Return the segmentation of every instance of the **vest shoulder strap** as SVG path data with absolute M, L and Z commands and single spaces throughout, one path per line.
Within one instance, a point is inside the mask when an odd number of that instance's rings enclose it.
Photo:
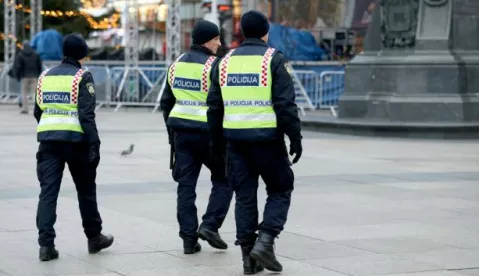
M 71 103 L 73 104 L 77 104 L 78 100 L 79 86 L 79 84 L 83 75 L 83 74 L 87 71 L 83 69 L 79 69 L 73 78 L 72 85 Z
M 209 73 L 210 73 L 213 64 L 217 58 L 214 56 L 210 56 L 206 62 L 203 68 L 202 75 L 202 91 L 207 92 L 208 92 L 209 87 L 208 86 L 208 79 L 210 75 Z
M 171 86 L 174 82 L 176 65 L 181 59 L 185 54 L 182 54 L 176 58 L 172 63 L 169 69 L 168 74 L 168 78 L 170 82 L 170 84 Z
M 43 71 L 39 77 L 37 84 L 37 100 L 38 104 L 42 104 L 42 88 L 43 80 L 46 75 L 50 70 L 51 69 L 47 69 Z
M 269 77 L 268 70 L 274 54 L 275 50 L 274 48 L 269 47 L 263 56 L 262 63 L 262 71 L 261 75 L 260 82 L 262 86 L 268 86 L 268 81 Z
M 225 55 L 221 62 L 220 67 L 220 77 L 219 75 L 220 86 L 224 86 L 226 84 L 227 76 L 227 72 L 229 60 L 231 56 L 234 52 L 237 49 L 232 49 Z

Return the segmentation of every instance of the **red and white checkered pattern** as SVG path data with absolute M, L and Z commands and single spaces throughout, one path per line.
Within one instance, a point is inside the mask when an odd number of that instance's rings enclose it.
M 228 53 L 223 59 L 221 63 L 220 74 L 220 86 L 222 87 L 226 85 L 227 75 L 228 63 L 231 56 L 235 50 L 236 49 L 233 49 L 228 52 Z
M 184 55 L 185 54 L 182 54 L 171 64 L 168 77 L 170 82 L 170 85 L 173 85 L 175 77 L 175 73 L 176 65 L 179 61 Z
M 45 76 L 48 72 L 51 69 L 46 69 L 48 70 L 43 71 L 38 80 L 37 85 L 37 94 L 38 104 L 42 104 L 42 88 L 43 80 Z
M 78 95 L 79 85 L 82 76 L 85 71 L 86 70 L 80 69 L 75 75 L 72 82 L 71 102 L 71 104 L 77 104 L 78 100 Z
M 169 76 L 170 85 L 173 85 L 175 74 L 176 62 L 174 62 L 170 67 L 169 75 L 168 78 Z
M 274 52 L 276 50 L 273 48 L 268 48 L 263 57 L 262 63 L 261 82 L 261 86 L 267 86 L 268 84 L 268 68 Z
M 202 91 L 204 92 L 208 92 L 209 87 L 208 86 L 208 80 L 210 71 L 213 63 L 216 59 L 216 57 L 212 56 L 206 61 L 204 68 L 203 66 L 202 79 Z

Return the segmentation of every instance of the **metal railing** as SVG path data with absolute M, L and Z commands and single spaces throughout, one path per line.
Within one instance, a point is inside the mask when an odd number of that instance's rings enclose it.
M 321 109 L 329 108 L 334 116 L 337 117 L 336 109 L 339 103 L 340 96 L 344 91 L 344 81 L 345 71 L 323 71 L 319 77 L 319 97 L 318 101 L 320 110 Z
M 104 107 L 112 107 L 115 112 L 122 107 L 144 106 L 152 107 L 154 113 L 158 110 L 162 92 L 166 83 L 166 70 L 164 62 L 141 62 L 138 68 L 125 68 L 123 61 L 114 61 L 100 62 L 96 61 L 87 63 L 84 67 L 92 73 L 95 82 L 97 102 L 97 109 Z M 294 67 L 292 76 L 295 85 L 296 103 L 304 116 L 306 110 L 311 110 L 329 108 L 335 115 L 335 109 L 338 105 L 339 97 L 344 89 L 344 71 L 330 71 L 337 64 L 312 62 L 291 62 Z M 6 70 L 0 67 L 0 103 L 17 103 L 20 98 L 20 83 L 8 76 Z M 56 62 L 44 62 L 44 67 L 49 68 L 60 63 Z M 321 72 L 316 71 L 315 66 L 319 67 L 324 64 L 323 69 L 332 68 Z M 315 70 L 301 70 L 303 66 L 308 69 L 312 68 Z M 6 91 L 6 82 L 10 82 Z
M 295 101 L 302 114 L 306 116 L 305 109 L 313 110 L 316 108 L 311 99 L 317 93 L 318 85 L 317 86 L 318 81 L 318 77 L 316 71 L 306 70 L 293 70 L 292 75 L 292 79 L 293 79 L 296 97 Z
M 144 106 L 155 107 L 157 102 L 158 96 L 162 90 L 162 85 L 167 73 L 165 68 L 144 67 L 132 68 L 121 68 L 117 67 L 110 70 L 111 90 L 107 91 L 105 99 L 103 101 L 100 99 L 98 108 L 106 104 L 111 105 L 116 105 L 114 111 L 116 111 L 123 106 Z

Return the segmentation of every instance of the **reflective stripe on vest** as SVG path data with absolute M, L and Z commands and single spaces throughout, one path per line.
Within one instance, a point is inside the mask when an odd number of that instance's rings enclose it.
M 83 130 L 80 124 L 78 116 L 78 101 L 79 85 L 81 81 L 84 70 L 79 69 L 74 76 L 70 75 L 48 75 L 48 70 L 42 73 L 39 79 L 37 87 L 37 102 L 40 108 L 43 112 L 39 123 L 37 127 L 37 132 L 54 131 L 69 131 L 83 133 Z
M 180 62 L 182 55 L 171 66 L 168 73 L 168 80 L 171 88 L 176 99 L 176 102 L 169 116 L 175 118 L 197 121 L 205 123 L 207 120 L 206 113 L 208 108 L 206 104 L 207 95 L 210 85 L 210 73 L 216 57 L 210 56 L 204 64 L 189 62 Z
M 233 55 L 234 50 L 230 51 L 221 62 L 219 75 L 222 97 L 224 102 L 225 114 L 223 120 L 223 127 L 225 130 L 230 129 L 250 129 L 273 128 L 277 128 L 277 122 L 276 115 L 274 111 L 271 98 L 272 88 L 271 65 L 273 55 L 275 48 L 268 48 L 264 55 Z

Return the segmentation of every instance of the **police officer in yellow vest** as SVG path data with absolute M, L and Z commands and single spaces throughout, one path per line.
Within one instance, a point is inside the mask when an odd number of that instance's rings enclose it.
M 37 130 L 37 139 L 40 143 L 37 155 L 37 174 L 41 189 L 36 219 L 39 236 L 38 241 L 40 248 L 39 257 L 41 261 L 47 261 L 58 258 L 58 252 L 55 247 L 54 240 L 56 236 L 54 226 L 56 219 L 56 209 L 65 163 L 67 164 L 76 187 L 84 232 L 88 240 L 88 251 L 93 254 L 112 245 L 114 236 L 102 234 L 102 221 L 97 207 L 96 184 L 96 170 L 100 160 L 100 141 L 95 121 L 95 109 L 96 105 L 94 81 L 91 73 L 81 68 L 89 49 L 81 36 L 72 34 L 64 37 L 63 48 L 64 59 L 61 64 L 43 72 L 38 81 L 34 114 L 38 123 Z
M 210 72 L 217 64 L 218 59 L 215 55 L 220 45 L 220 32 L 216 25 L 208 21 L 200 20 L 194 25 L 192 33 L 193 44 L 190 51 L 180 56 L 173 62 L 168 71 L 168 81 L 160 103 L 169 132 L 170 140 L 174 145 L 175 153 L 175 163 L 173 169 L 173 179 L 178 182 L 177 195 L 177 217 L 180 229 L 179 234 L 183 241 L 184 254 L 193 254 L 202 250 L 197 237 L 207 241 L 213 247 L 219 249 L 227 249 L 227 245 L 221 238 L 218 232 L 227 214 L 232 197 L 232 190 L 226 180 L 224 155 L 225 145 L 215 159 L 209 150 L 210 141 L 207 126 L 206 111 L 207 113 L 206 99 L 210 84 Z M 203 164 L 211 170 L 211 176 L 212 188 L 207 208 L 202 220 L 202 224 L 198 227 L 197 209 L 195 203 L 197 181 Z
M 282 271 L 282 266 L 276 259 L 273 247 L 275 239 L 283 229 L 287 219 L 293 189 L 294 176 L 288 156 L 284 139 L 285 133 L 290 139 L 290 155 L 296 155 L 291 163 L 295 163 L 300 159 L 302 152 L 302 139 L 295 97 L 294 85 L 284 58 L 280 52 L 267 46 L 269 27 L 268 19 L 258 11 L 249 11 L 242 16 L 241 21 L 242 32 L 246 39 L 239 47 L 228 52 L 219 63 L 218 69 L 213 72 L 213 78 L 207 101 L 208 109 L 207 115 L 209 128 L 215 144 L 223 135 L 227 140 L 227 152 L 230 164 L 229 173 L 236 197 L 236 206 L 235 215 L 237 231 L 237 244 L 242 246 L 244 274 L 255 274 L 264 268 L 277 272 Z M 258 226 L 257 192 L 259 175 L 266 184 L 267 198 L 262 221 Z M 259 236 L 255 233 L 259 229 Z

